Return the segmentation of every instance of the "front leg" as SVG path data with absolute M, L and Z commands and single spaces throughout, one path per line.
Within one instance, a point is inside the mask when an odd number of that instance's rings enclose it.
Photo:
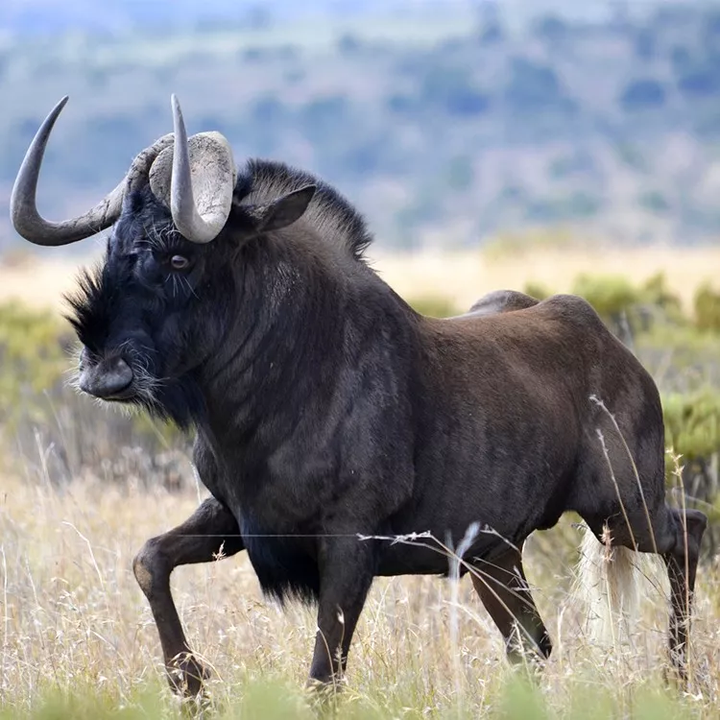
M 148 540 L 134 559 L 133 568 L 136 579 L 148 600 L 158 631 L 166 667 L 172 689 L 188 696 L 195 696 L 201 691 L 203 681 L 210 674 L 194 657 L 186 639 L 170 590 L 170 576 L 174 568 L 180 565 L 209 562 L 217 558 L 222 545 L 223 557 L 233 555 L 242 550 L 244 546 L 236 519 L 216 498 L 209 498 L 203 502 L 189 519 L 169 532 Z
M 310 673 L 309 682 L 334 683 L 340 679 L 345 669 L 352 637 L 374 576 L 375 567 L 374 544 L 370 541 L 363 541 L 353 538 L 335 538 L 322 539 L 319 553 L 320 587 L 318 629 Z

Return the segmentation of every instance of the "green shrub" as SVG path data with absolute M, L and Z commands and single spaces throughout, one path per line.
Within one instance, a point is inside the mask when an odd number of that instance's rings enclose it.
M 683 505 L 700 509 L 708 516 L 709 524 L 703 543 L 703 557 L 710 558 L 716 556 L 720 542 L 720 478 L 718 471 L 720 456 L 720 391 L 708 387 L 692 393 L 672 393 L 665 396 L 663 401 L 666 433 L 666 443 L 680 459 L 676 466 L 675 460 L 669 456 L 666 465 L 666 480 L 670 488 L 678 483 L 678 468 L 684 494 Z
M 659 272 L 640 286 L 633 285 L 624 275 L 603 275 L 581 274 L 576 277 L 570 292 L 586 299 L 606 322 L 614 326 L 624 318 L 630 325 L 634 331 L 645 330 L 653 324 L 653 319 L 679 325 L 688 324 L 688 319 L 683 316 L 682 307 L 679 297 L 668 289 L 666 277 L 663 272 Z M 553 290 L 537 282 L 529 281 L 522 291 L 539 299 L 543 299 L 553 294 Z
M 577 276 L 571 292 L 585 298 L 595 309 L 598 314 L 607 319 L 615 319 L 635 305 L 640 302 L 640 293 L 625 277 L 612 275 L 608 276 L 598 276 L 584 274 Z
M 33 409 L 33 398 L 62 382 L 63 376 L 68 367 L 68 358 L 64 348 L 69 347 L 71 340 L 68 327 L 62 324 L 50 312 L 32 310 L 14 301 L 0 305 L 0 421 L 11 424 L 23 410 Z
M 658 382 L 665 390 L 685 393 L 697 390 L 715 378 L 716 385 L 720 379 L 720 334 L 700 331 L 691 324 L 673 326 L 665 323 L 657 323 L 635 337 L 634 351 L 645 367 L 655 375 Z
M 695 296 L 694 303 L 695 318 L 697 327 L 702 330 L 707 330 L 715 332 L 720 332 L 720 292 L 715 292 L 707 282 L 699 288 Z
M 690 320 L 684 316 L 680 299 L 668 289 L 665 274 L 660 272 L 648 279 L 644 284 L 634 285 L 623 275 L 600 275 L 582 274 L 577 277 L 572 288 L 571 292 L 585 298 L 595 309 L 601 317 L 616 334 L 626 338 L 628 330 L 633 338 L 639 333 L 645 332 L 656 325 L 669 325 L 673 327 L 686 326 L 690 324 Z
M 439 295 L 426 295 L 409 299 L 408 304 L 417 312 L 423 315 L 438 318 L 442 318 L 454 316 L 460 314 L 464 311 L 458 309 L 452 300 L 447 297 Z
M 551 296 L 554 293 L 541 283 L 530 281 L 525 284 L 522 290 L 522 292 L 530 296 L 539 300 L 543 300 Z
M 670 291 L 667 287 L 667 281 L 664 272 L 659 272 L 647 280 L 640 290 L 641 301 L 647 305 L 656 307 L 661 309 L 667 319 L 677 323 L 682 323 L 686 320 L 683 316 L 681 301 L 678 296 Z
M 663 404 L 666 428 L 666 445 L 670 446 L 685 459 L 692 460 L 709 457 L 720 452 L 720 391 L 706 388 L 690 393 L 668 393 L 663 399 Z

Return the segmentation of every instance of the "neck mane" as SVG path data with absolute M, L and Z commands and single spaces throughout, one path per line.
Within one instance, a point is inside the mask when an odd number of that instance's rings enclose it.
M 239 173 L 235 191 L 235 201 L 242 205 L 262 205 L 309 184 L 315 185 L 317 189 L 312 201 L 297 225 L 304 227 L 323 242 L 361 264 L 366 264 L 364 253 L 373 239 L 362 216 L 339 192 L 322 180 L 309 173 L 276 161 L 250 159 Z
M 239 174 L 234 201 L 237 205 L 263 205 L 310 183 L 318 186 L 314 197 L 302 218 L 285 229 L 257 237 L 242 246 L 235 262 L 235 307 L 225 309 L 230 325 L 203 368 L 201 382 L 208 412 L 206 430 L 236 447 L 245 442 L 282 442 L 311 408 L 330 407 L 337 401 L 335 389 L 341 377 L 360 375 L 367 349 L 384 337 L 394 337 L 401 347 L 410 347 L 400 339 L 412 332 L 414 313 L 368 265 L 363 253 L 372 239 L 360 214 L 337 191 L 311 175 L 276 162 L 251 160 Z

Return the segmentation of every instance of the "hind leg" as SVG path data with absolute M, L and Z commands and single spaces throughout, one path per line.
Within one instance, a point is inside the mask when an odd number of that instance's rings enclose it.
M 632 532 L 628 529 L 626 521 L 609 522 L 613 543 L 634 549 L 640 552 L 661 554 L 666 565 L 670 586 L 671 604 L 668 643 L 671 664 L 681 679 L 686 678 L 687 643 L 697 567 L 701 541 L 707 525 L 707 518 L 702 512 L 695 510 L 680 510 L 662 505 L 658 511 L 650 514 L 651 526 L 649 530 L 646 515 L 631 519 Z M 599 538 L 603 532 L 599 523 L 588 523 Z
M 666 564 L 670 584 L 671 608 L 668 643 L 671 663 L 683 681 L 686 676 L 687 645 L 692 605 L 700 545 L 707 523 L 707 516 L 696 510 L 687 510 L 683 513 L 677 510 L 672 510 L 675 522 L 675 541 L 672 547 L 662 554 Z
M 510 549 L 492 562 L 476 561 L 472 573 L 472 581 L 475 589 L 485 607 L 505 639 L 508 658 L 511 662 L 521 662 L 528 652 L 544 659 L 550 655 L 552 644 L 547 631 L 536 607 L 525 577 L 520 551 L 514 549 Z

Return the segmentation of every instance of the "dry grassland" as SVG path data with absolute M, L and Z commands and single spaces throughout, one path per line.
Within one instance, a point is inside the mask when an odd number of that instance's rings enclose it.
M 379 579 L 374 586 L 359 625 L 351 655 L 347 685 L 337 717 L 373 718 L 474 717 L 539 718 L 714 717 L 720 696 L 720 575 L 714 570 L 701 574 L 694 634 L 692 692 L 681 697 L 663 689 L 662 672 L 667 587 L 653 575 L 643 585 L 642 619 L 633 628 L 632 645 L 607 651 L 589 646 L 579 608 L 568 591 L 573 569 L 571 546 L 580 536 L 567 522 L 559 528 L 531 539 L 527 550 L 529 578 L 555 643 L 555 653 L 532 690 L 511 683 L 500 637 L 465 579 L 454 598 L 452 582 L 435 578 Z M 128 717 L 174 717 L 180 708 L 164 686 L 157 636 L 148 607 L 131 574 L 131 560 L 142 541 L 184 519 L 199 502 L 196 493 L 141 492 L 85 481 L 60 489 L 43 484 L 41 470 L 28 467 L 20 479 L 4 478 L 0 520 L 3 618 L 0 657 L 0 697 L 9 717 L 22 717 L 47 696 L 60 705 L 51 717 L 113 717 L 112 712 L 124 706 Z M 291 605 L 286 613 L 263 599 L 246 556 L 176 570 L 173 579 L 176 600 L 193 646 L 216 669 L 210 688 L 216 712 L 223 717 L 313 717 L 302 690 L 310 658 L 315 625 L 312 611 Z

